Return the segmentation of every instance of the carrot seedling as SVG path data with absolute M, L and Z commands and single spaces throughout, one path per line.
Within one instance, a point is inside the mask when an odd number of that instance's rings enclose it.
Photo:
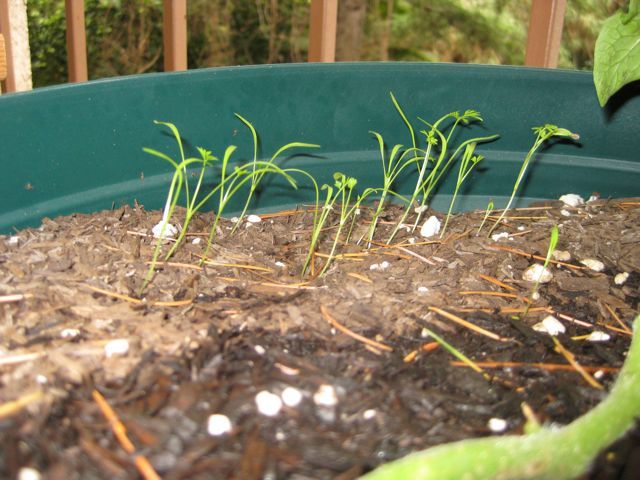
M 367 247 L 370 247 L 379 218 L 382 213 L 384 205 L 388 195 L 392 195 L 406 202 L 409 200 L 392 190 L 393 185 L 405 167 L 415 162 L 415 153 L 416 149 L 412 148 L 402 151 L 403 146 L 399 144 L 394 145 L 389 155 L 385 156 L 385 148 L 383 137 L 375 131 L 369 132 L 374 135 L 378 143 L 383 173 L 383 187 L 375 189 L 369 188 L 364 191 L 361 200 L 373 193 L 380 193 L 379 201 L 372 218 L 366 237 L 367 243 Z M 406 158 L 413 153 L 414 157 Z
M 485 214 L 476 234 L 477 237 L 485 224 L 488 217 L 494 209 L 494 205 L 493 200 L 490 200 L 485 210 Z
M 340 213 L 338 226 L 328 258 L 318 276 L 322 276 L 332 262 L 339 238 L 348 220 L 360 205 L 361 198 L 355 204 L 351 205 L 351 198 L 354 188 L 357 183 L 356 179 L 352 177 L 348 177 L 340 172 L 333 173 L 334 183 L 333 187 L 325 183 L 320 190 L 326 190 L 327 194 L 321 212 L 314 221 L 308 255 L 303 267 L 302 274 L 306 272 L 312 260 L 321 232 L 325 225 L 330 214 L 333 210 L 336 203 L 340 199 Z
M 513 190 L 506 206 L 503 210 L 500 216 L 493 225 L 488 234 L 490 236 L 497 227 L 502 221 L 509 210 L 511 206 L 522 181 L 524 178 L 527 168 L 535 153 L 543 144 L 553 137 L 568 138 L 575 140 L 579 140 L 579 135 L 572 132 L 564 128 L 561 128 L 551 124 L 545 124 L 544 126 L 536 127 L 532 129 L 536 135 L 536 138 L 533 145 L 527 154 L 524 160 L 514 184 Z
M 257 132 L 253 125 L 246 119 L 236 112 L 235 115 L 250 131 L 253 143 L 253 159 L 249 166 L 252 170 L 251 181 L 249 189 L 249 193 L 247 197 L 242 211 L 238 217 L 238 221 L 234 227 L 232 233 L 238 228 L 247 211 L 253 197 L 266 171 L 256 172 L 258 163 L 258 149 L 259 141 Z M 285 152 L 294 148 L 319 148 L 320 145 L 301 142 L 291 142 L 280 147 L 271 157 L 266 163 L 272 163 Z
M 460 125 L 466 126 L 474 122 L 482 123 L 483 119 L 478 111 L 472 110 L 466 110 L 462 115 L 458 112 L 451 112 L 439 118 L 436 122 L 432 124 L 419 117 L 417 119 L 430 128 L 419 132 L 425 137 L 426 145 L 425 149 L 418 148 L 414 129 L 393 94 L 392 100 L 396 109 L 407 126 L 412 139 L 413 146 L 411 150 L 414 154 L 411 160 L 415 162 L 418 170 L 418 177 L 412 194 L 409 200 L 409 206 L 404 213 L 392 232 L 387 243 L 391 243 L 398 231 L 405 223 L 411 207 L 420 199 L 419 205 L 416 209 L 417 215 L 411 231 L 415 231 L 423 213 L 427 210 L 427 202 L 445 174 L 466 146 L 473 143 L 489 142 L 497 139 L 498 135 L 472 138 L 462 142 L 450 154 L 450 146 L 454 133 Z M 448 119 L 454 122 L 445 128 L 440 127 Z
M 462 184 L 471 172 L 474 167 L 484 158 L 482 155 L 473 155 L 477 144 L 475 143 L 471 143 L 466 145 L 464 153 L 461 160 L 456 183 L 452 198 L 446 218 L 445 223 L 440 234 L 441 239 L 443 237 L 447 227 L 455 202 L 457 195 Z
M 273 163 L 281 154 L 291 148 L 298 147 L 317 148 L 317 145 L 298 142 L 288 143 L 278 149 L 268 161 L 258 161 L 257 156 L 257 134 L 251 123 L 239 115 L 237 115 L 250 130 L 254 141 L 254 151 L 253 160 L 247 164 L 230 168 L 230 160 L 237 147 L 232 145 L 227 147 L 221 159 L 215 156 L 208 150 L 197 146 L 200 158 L 185 158 L 183 144 L 177 127 L 173 123 L 156 121 L 155 123 L 169 128 L 177 143 L 181 159 L 177 162 L 168 155 L 150 148 L 143 148 L 144 151 L 168 162 L 173 166 L 174 171 L 157 237 L 158 237 L 151 264 L 140 290 L 140 296 L 151 279 L 157 263 L 166 230 L 173 227 L 169 224 L 184 188 L 186 200 L 186 213 L 180 233 L 165 258 L 170 258 L 184 239 L 191 219 L 214 195 L 218 194 L 218 204 L 202 260 L 204 264 L 216 232 L 222 214 L 230 201 L 239 190 L 249 182 L 249 192 L 242 213 L 244 215 L 255 192 L 266 174 L 273 173 L 282 176 L 292 188 L 297 188 L 297 184 L 291 174 L 302 174 L 311 179 L 316 191 L 316 200 L 319 195 L 316 181 L 311 175 L 299 169 L 283 169 Z M 219 177 L 216 185 L 205 194 L 201 194 L 205 172 L 215 161 L 219 161 Z M 199 164 L 200 172 L 193 193 L 190 193 L 187 176 L 187 168 Z
M 532 288 L 530 296 L 531 302 L 527 304 L 523 313 L 522 318 L 525 318 L 528 313 L 533 301 L 535 301 L 538 294 L 539 285 L 540 285 L 543 273 L 548 271 L 548 267 L 553 253 L 556 249 L 558 241 L 559 235 L 559 230 L 557 225 L 554 225 L 551 230 L 550 235 L 550 239 L 548 248 L 544 263 L 539 275 L 538 275 Z

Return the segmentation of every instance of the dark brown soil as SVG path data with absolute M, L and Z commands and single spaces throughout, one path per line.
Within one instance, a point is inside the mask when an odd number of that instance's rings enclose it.
M 139 207 L 45 220 L 41 228 L 24 230 L 0 240 L 0 477 L 14 479 L 29 466 L 51 479 L 139 478 L 133 455 L 124 451 L 91 393 L 98 390 L 120 417 L 137 453 L 147 458 L 163 479 L 354 478 L 380 464 L 427 447 L 464 438 L 493 435 L 490 419 L 506 420 L 505 433 L 520 433 L 524 425 L 523 402 L 542 422 L 566 424 L 601 402 L 624 360 L 630 340 L 629 326 L 640 305 L 640 201 L 600 200 L 574 209 L 555 203 L 512 212 L 508 223 L 495 231 L 513 234 L 497 241 L 476 233 L 484 212 L 459 215 L 451 221 L 443 240 L 402 232 L 391 246 L 340 245 L 340 254 L 323 277 L 301 282 L 300 271 L 308 246 L 311 215 L 306 209 L 269 215 L 230 234 L 232 222 L 224 220 L 209 257 L 213 263 L 199 267 L 211 216 L 194 219 L 187 241 L 169 263 L 160 265 L 142 300 L 137 297 L 155 244 L 148 234 L 161 215 Z M 636 478 L 640 444 L 637 430 L 599 459 L 589 478 Z M 522 317 L 533 284 L 522 280 L 523 270 L 546 255 L 551 226 L 560 224 L 559 250 L 571 253 L 566 265 L 553 265 L 553 279 L 539 288 L 540 297 Z M 269 417 L 258 412 L 255 397 L 262 390 L 278 395 L 291 386 L 303 394 L 301 402 Z M 593 377 L 590 385 L 556 349 L 552 337 L 531 327 L 552 314 L 567 328 L 557 339 Z M 463 365 L 425 334 L 428 327 L 484 368 L 483 374 Z M 232 431 L 216 437 L 207 432 L 210 415 L 225 414 L 231 421 Z M 104 349 L 114 339 L 128 340 L 128 351 L 108 356 Z M 375 238 L 386 239 L 398 211 L 390 210 Z M 450 313 L 488 331 L 493 338 L 456 323 Z M 579 263 L 586 258 L 601 260 L 606 268 L 598 273 Z M 324 405 L 316 395 L 329 387 L 336 404 Z M 583 338 L 594 331 L 606 332 L 611 338 L 596 343 Z M 328 228 L 319 252 L 328 252 L 334 230 Z M 343 327 L 371 341 L 369 345 L 342 332 Z M 352 236 L 356 239 L 366 227 L 366 213 Z M 623 271 L 630 276 L 618 286 L 613 278 Z M 518 362 L 496 367 L 484 362 Z M 316 272 L 327 257 L 316 257 Z

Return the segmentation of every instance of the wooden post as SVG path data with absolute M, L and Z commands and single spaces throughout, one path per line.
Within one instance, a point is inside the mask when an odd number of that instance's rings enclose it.
M 163 33 L 164 55 L 164 71 L 178 71 L 187 69 L 187 30 L 186 19 L 187 13 L 186 0 L 164 0 L 163 5 Z
M 84 4 L 84 0 L 65 0 L 66 30 L 67 55 L 68 77 L 68 82 L 80 82 L 88 80 L 86 38 Z
M 27 20 L 26 4 L 25 0 L 0 0 L 0 29 L 4 42 L 4 90 L 8 92 L 26 91 L 32 88 L 31 66 Z
M 334 62 L 335 60 L 337 21 L 337 4 L 338 0 L 311 0 L 310 23 L 309 43 L 308 62 Z
M 7 61 L 4 37 L 2 33 L 0 33 L 0 82 L 4 81 L 7 77 Z M 2 89 L 0 87 L 0 94 Z
M 525 59 L 525 65 L 530 66 L 553 68 L 557 67 L 563 28 L 564 17 L 566 9 L 566 0 L 533 0 L 531 10 L 527 44 Z

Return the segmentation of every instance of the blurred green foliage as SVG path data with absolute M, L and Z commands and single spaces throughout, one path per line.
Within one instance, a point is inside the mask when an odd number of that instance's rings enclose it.
M 349 28 L 359 28 L 358 45 L 349 45 L 344 54 L 346 60 L 372 60 L 437 61 L 518 65 L 523 63 L 531 0 L 512 1 L 504 0 L 339 0 L 350 5 L 342 10 L 339 21 L 349 21 L 346 17 L 359 9 L 361 21 L 351 22 Z M 308 44 L 309 0 L 188 0 L 188 68 L 212 66 L 306 61 Z M 85 0 L 89 78 L 96 78 L 163 70 L 162 43 L 162 0 Z M 34 87 L 67 82 L 64 0 L 28 0 L 28 18 Z M 559 67 L 586 69 L 592 68 L 594 44 L 602 22 L 628 0 L 571 0 L 567 5 Z

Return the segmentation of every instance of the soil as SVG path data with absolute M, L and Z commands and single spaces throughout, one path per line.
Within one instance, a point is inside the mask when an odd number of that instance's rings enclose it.
M 0 238 L 0 478 L 15 479 L 30 466 L 48 479 L 141 478 L 134 463 L 146 458 L 163 479 L 235 478 L 240 479 L 352 479 L 383 463 L 430 446 L 471 437 L 521 433 L 528 414 L 545 423 L 566 424 L 589 410 L 605 397 L 623 363 L 631 338 L 630 325 L 640 306 L 640 204 L 639 200 L 597 200 L 575 208 L 552 202 L 510 212 L 509 221 L 496 230 L 510 235 L 496 240 L 487 237 L 487 226 L 476 236 L 484 211 L 455 215 L 442 239 L 402 231 L 391 245 L 339 245 L 339 255 L 322 277 L 301 280 L 300 272 L 308 247 L 312 214 L 304 208 L 262 216 L 259 223 L 244 223 L 232 234 L 232 221 L 223 220 L 206 265 L 200 266 L 212 215 L 195 217 L 186 241 L 168 263 L 160 263 L 142 299 L 138 296 L 155 244 L 149 233 L 161 216 L 138 205 L 91 215 L 78 214 L 44 221 L 42 226 Z M 588 478 L 638 478 L 640 452 L 640 427 L 599 457 Z M 571 255 L 561 264 L 553 261 L 551 282 L 539 285 L 538 297 L 524 314 L 534 285 L 521 277 L 528 266 L 544 261 L 553 224 L 561 229 L 557 249 Z M 551 314 L 567 329 L 556 337 L 588 374 L 581 375 L 557 349 L 551 335 L 531 328 Z M 262 391 L 285 397 L 288 403 L 272 416 L 259 412 L 255 398 Z M 131 444 L 117 438 L 99 406 L 99 391 L 123 424 Z M 481 373 L 463 364 L 428 335 L 429 328 L 483 368 Z M 212 414 L 224 414 L 231 422 L 231 431 L 216 436 L 207 430 Z M 385 240 L 400 211 L 390 208 L 375 236 Z M 597 272 L 580 263 L 587 258 L 602 261 L 605 270 Z M 335 229 L 325 231 L 319 252 L 328 252 Z M 368 226 L 365 211 L 351 238 L 357 239 Z M 592 341 L 585 337 L 595 331 L 607 333 L 608 340 Z M 316 256 L 314 270 L 318 273 L 326 257 Z M 460 318 L 484 330 L 478 331 L 460 323 Z M 623 284 L 618 273 L 629 273 Z

